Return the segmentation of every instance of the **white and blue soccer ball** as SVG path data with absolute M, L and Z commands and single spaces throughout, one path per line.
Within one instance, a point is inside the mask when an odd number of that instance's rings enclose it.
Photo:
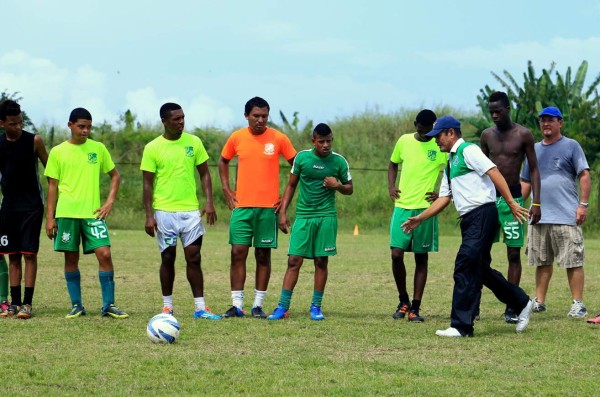
M 146 329 L 148 338 L 155 343 L 165 343 L 172 344 L 177 338 L 180 331 L 180 325 L 177 319 L 171 315 L 161 313 L 151 318 Z

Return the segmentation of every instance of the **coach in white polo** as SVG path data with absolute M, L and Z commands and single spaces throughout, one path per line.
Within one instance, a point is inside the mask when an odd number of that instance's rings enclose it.
M 440 213 L 452 200 L 459 214 L 462 241 L 455 260 L 454 277 L 455 284 L 453 294 L 450 329 L 436 331 L 436 335 L 447 337 L 466 337 L 473 336 L 473 328 L 476 309 L 479 307 L 480 291 L 483 285 L 489 288 L 499 300 L 514 310 L 519 315 L 516 331 L 521 333 L 528 325 L 532 304 L 527 294 L 519 287 L 508 282 L 501 273 L 491 267 L 491 249 L 498 226 L 498 214 L 495 202 L 497 189 L 509 206 L 515 218 L 521 222 L 527 221 L 527 210 L 516 203 L 511 195 L 507 184 L 495 165 L 481 150 L 476 144 L 465 142 L 460 129 L 460 122 L 451 115 L 439 118 L 427 136 L 434 137 L 442 152 L 449 152 L 449 161 L 444 173 L 438 199 L 426 210 L 419 215 L 408 219 L 403 225 L 404 231 L 414 230 L 423 220 Z

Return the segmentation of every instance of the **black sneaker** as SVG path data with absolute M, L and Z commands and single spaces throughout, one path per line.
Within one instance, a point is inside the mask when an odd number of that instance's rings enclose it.
M 113 318 L 122 319 L 128 318 L 129 316 L 127 313 L 121 310 L 116 306 L 114 304 L 110 304 L 107 308 L 103 308 L 101 311 L 102 316 L 109 316 Z
M 258 318 L 263 319 L 267 318 L 267 316 L 263 310 L 262 307 L 258 306 L 251 308 L 251 313 L 254 318 Z
M 393 315 L 394 320 L 395 319 L 403 319 L 410 310 L 410 303 L 406 302 L 402 303 L 402 301 L 398 306 L 396 311 Z
M 245 311 L 235 306 L 231 306 L 222 316 L 223 318 L 238 317 L 244 317 L 245 315 Z
M 408 315 L 408 321 L 412 322 L 416 322 L 419 323 L 424 322 L 424 318 L 419 315 L 419 311 L 417 310 L 411 310 Z
M 512 309 L 508 308 L 507 308 L 504 314 L 505 322 L 511 324 L 516 324 L 518 321 L 518 316 Z

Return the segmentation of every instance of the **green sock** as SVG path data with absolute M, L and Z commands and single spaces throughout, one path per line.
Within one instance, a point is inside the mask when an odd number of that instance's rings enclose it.
M 290 290 L 282 289 L 280 297 L 279 304 L 283 306 L 286 310 L 288 310 L 291 304 L 291 300 L 293 292 L 294 291 Z
M 70 272 L 65 272 L 65 276 L 67 287 L 72 304 L 73 305 L 78 305 L 82 306 L 81 293 L 80 276 L 80 272 L 78 268 L 76 271 Z
M 312 305 L 316 306 L 321 307 L 324 291 L 313 290 L 312 303 Z
M 7 301 L 8 299 L 9 282 L 8 267 L 7 263 L 3 255 L 0 255 L 0 301 Z
M 99 271 L 99 278 L 101 287 L 103 303 L 103 309 L 106 309 L 109 305 L 114 304 L 114 271 Z

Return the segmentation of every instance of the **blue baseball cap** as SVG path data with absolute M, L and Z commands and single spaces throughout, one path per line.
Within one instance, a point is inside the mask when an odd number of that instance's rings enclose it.
M 546 116 L 559 117 L 557 118 L 563 119 L 563 117 L 561 111 L 556 107 L 545 107 L 540 113 L 538 117 L 541 118 L 542 116 Z
M 433 130 L 425 135 L 429 137 L 434 137 L 438 135 L 442 131 L 451 128 L 456 129 L 460 129 L 460 121 L 455 118 L 451 116 L 443 116 L 436 121 L 433 125 Z

